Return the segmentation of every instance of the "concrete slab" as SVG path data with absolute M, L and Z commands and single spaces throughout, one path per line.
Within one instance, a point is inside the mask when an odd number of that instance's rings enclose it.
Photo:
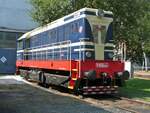
M 101 108 L 98 108 L 82 101 L 69 97 L 62 96 L 47 92 L 44 91 L 26 84 L 22 81 L 21 82 L 21 78 L 17 77 L 17 79 L 12 76 L 8 77 L 0 77 L 0 113 L 109 113 L 109 112 Z

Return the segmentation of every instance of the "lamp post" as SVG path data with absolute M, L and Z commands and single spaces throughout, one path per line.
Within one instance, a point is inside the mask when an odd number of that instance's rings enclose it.
M 142 42 L 142 47 L 144 60 L 143 63 L 143 67 L 145 67 L 145 71 L 148 71 L 147 62 L 146 53 L 144 51 L 144 42 Z

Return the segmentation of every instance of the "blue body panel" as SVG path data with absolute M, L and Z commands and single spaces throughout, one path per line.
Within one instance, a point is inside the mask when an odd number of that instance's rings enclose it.
M 48 44 L 60 42 L 68 40 L 71 40 L 72 44 L 74 42 L 79 42 L 80 40 L 80 38 L 88 37 L 90 38 L 92 37 L 91 33 L 89 37 L 89 35 L 90 31 L 89 33 L 90 26 L 88 22 L 85 18 L 81 18 L 83 19 L 76 20 L 67 24 L 63 25 L 58 27 L 41 33 L 36 35 L 31 38 L 30 39 L 30 46 L 31 48 L 34 47 Z M 81 25 L 83 27 L 83 31 L 81 32 L 82 33 L 78 32 L 78 30 Z M 86 34 L 85 32 L 85 28 L 87 29 Z M 25 48 L 27 48 L 26 46 Z
M 80 42 L 81 39 L 84 38 L 89 42 L 93 42 L 94 44 L 94 39 L 89 21 L 85 18 L 81 18 L 71 22 L 58 27 L 52 29 L 38 34 L 28 39 L 24 40 L 23 39 L 24 43 L 28 43 L 26 42 L 29 41 L 29 45 L 24 44 L 23 49 L 33 50 L 36 48 L 41 49 L 45 47 L 52 47 L 57 45 L 51 45 L 52 43 L 56 43 L 65 41 L 69 40 L 72 42 L 70 43 L 75 43 Z M 66 60 L 66 59 L 71 57 L 72 60 L 78 60 L 79 58 L 86 59 L 95 59 L 95 56 L 94 45 L 78 46 L 80 45 L 71 47 L 71 53 L 69 52 L 67 47 L 65 48 L 60 48 L 62 49 L 60 50 L 64 52 L 56 52 L 54 54 L 51 52 L 56 51 L 60 51 L 59 48 L 52 49 L 47 51 L 47 58 L 46 55 L 46 51 L 34 52 L 33 53 L 27 52 L 24 54 L 28 54 L 27 57 L 24 58 L 27 60 L 35 60 L 56 59 L 62 59 Z M 108 28 L 105 42 L 108 43 L 112 40 L 112 24 L 110 24 Z M 17 58 L 18 60 L 23 59 L 23 53 L 19 52 L 21 53 L 18 53 Z M 79 55 L 79 51 L 78 51 L 74 51 L 78 49 L 79 50 L 80 48 L 83 49 L 87 49 L 87 50 L 82 51 L 80 52 L 81 56 Z M 86 56 L 86 52 L 90 52 L 92 54 L 89 58 Z M 106 58 L 108 56 L 107 53 L 104 53 Z M 92 49 L 93 49 L 93 51 L 89 51 L 88 49 Z M 81 31 L 78 29 L 82 28 L 82 30 Z M 28 49 L 29 48 L 31 49 Z
M 12 74 L 16 72 L 16 49 L 13 48 L 13 49 L 0 48 L 0 73 L 7 74 Z
M 107 32 L 106 37 L 105 43 L 112 43 L 113 39 L 113 23 L 109 24 Z

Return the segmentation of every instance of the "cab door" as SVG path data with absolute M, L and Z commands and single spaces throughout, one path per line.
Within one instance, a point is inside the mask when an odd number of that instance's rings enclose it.
M 93 25 L 93 33 L 95 48 L 95 60 L 104 60 L 104 44 L 106 31 L 106 27 L 101 25 Z

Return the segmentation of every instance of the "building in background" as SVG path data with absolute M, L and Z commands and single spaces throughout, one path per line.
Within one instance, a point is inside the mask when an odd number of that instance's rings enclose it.
M 16 48 L 17 44 L 16 43 L 16 39 L 26 32 L 33 29 L 33 28 L 37 27 L 37 23 L 33 22 L 32 18 L 28 15 L 30 15 L 30 11 L 32 8 L 29 2 L 29 0 L 0 0 L 0 73 L 6 73 L 8 74 L 15 73 L 16 52 Z

